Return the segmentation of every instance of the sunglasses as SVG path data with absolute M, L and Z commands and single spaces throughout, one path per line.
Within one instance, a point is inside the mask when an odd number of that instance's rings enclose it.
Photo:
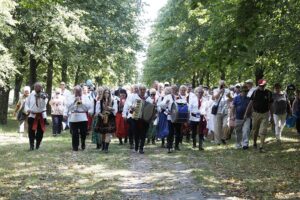
M 157 94 L 150 94 L 151 96 L 155 96 Z

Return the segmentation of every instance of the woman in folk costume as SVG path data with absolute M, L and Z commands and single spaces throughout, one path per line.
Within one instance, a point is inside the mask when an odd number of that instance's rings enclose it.
M 15 109 L 14 116 L 16 116 L 19 123 L 19 131 L 20 137 L 23 137 L 23 134 L 27 128 L 27 113 L 25 111 L 25 104 L 26 100 L 28 97 L 30 93 L 30 88 L 29 86 L 25 86 L 23 90 L 23 94 L 19 99 Z
M 156 113 L 155 116 L 153 120 L 149 123 L 149 128 L 147 134 L 147 144 L 149 144 L 151 139 L 152 144 L 155 144 L 156 134 L 157 124 L 158 120 L 157 115 Z M 156 89 L 152 88 L 149 91 L 150 96 L 146 99 L 146 101 L 152 104 L 157 105 L 157 102 L 158 98 Z
M 87 132 L 87 125 L 88 121 L 87 114 L 92 115 L 93 111 L 93 108 L 91 103 L 87 99 L 82 97 L 82 88 L 79 86 L 75 86 L 74 89 L 74 95 L 68 98 L 67 101 L 66 106 L 64 110 L 64 118 L 68 117 L 70 125 L 70 131 L 72 135 L 72 145 L 73 151 L 78 151 L 79 145 L 79 137 L 80 135 L 81 143 L 81 149 L 84 150 L 86 146 L 85 143 Z
M 161 108 L 166 110 L 167 114 L 168 112 L 168 118 L 167 116 L 168 121 L 169 133 L 167 139 L 167 143 L 168 153 L 171 153 L 173 150 L 173 146 L 174 138 L 175 136 L 175 150 L 180 150 L 179 145 L 179 144 L 181 137 L 181 125 L 183 124 L 177 123 L 172 123 L 171 120 L 171 112 L 172 104 L 176 102 L 177 99 L 179 99 L 179 95 L 178 97 L 177 92 L 178 89 L 176 85 L 173 85 L 171 89 L 172 91 L 172 93 L 165 96 L 163 100 L 160 104 Z
M 130 98 L 127 98 L 123 111 L 123 117 L 126 117 L 128 122 L 130 123 L 130 128 L 134 136 L 135 140 L 135 146 L 134 146 L 136 153 L 138 150 L 140 154 L 144 154 L 144 147 L 146 136 L 147 131 L 149 126 L 147 122 L 138 117 L 140 110 L 141 105 L 145 102 L 146 98 L 145 93 L 146 95 L 146 87 L 142 85 L 139 86 L 138 94 L 132 94 Z
M 155 137 L 160 138 L 161 138 L 162 143 L 161 147 L 164 148 L 166 148 L 165 144 L 165 140 L 167 137 L 169 133 L 168 121 L 168 117 L 170 121 L 169 111 L 168 113 L 168 111 L 162 103 L 165 97 L 172 94 L 172 88 L 170 87 L 165 87 L 163 92 L 161 93 L 157 103 L 158 119 L 157 136 Z
M 125 138 L 124 143 L 127 143 L 128 129 L 128 125 L 126 121 L 124 119 L 122 115 L 123 109 L 126 101 L 127 95 L 127 94 L 126 90 L 122 89 L 118 90 L 118 99 L 117 97 L 114 101 L 114 105 L 113 105 L 115 117 L 116 125 L 116 135 L 119 140 L 119 144 L 122 145 L 123 145 L 123 140 L 121 139 Z
M 100 140 L 102 139 L 100 134 L 99 130 L 97 130 L 96 126 L 98 122 L 99 118 L 97 114 L 96 116 L 96 105 L 98 101 L 102 100 L 104 88 L 100 86 L 97 90 L 97 95 L 95 99 L 94 98 L 93 112 L 93 116 L 92 133 L 92 143 L 96 144 L 96 148 L 99 149 L 101 148 L 102 141 Z
M 103 98 L 99 101 L 97 101 L 96 108 L 96 115 L 98 115 L 98 122 L 96 126 L 96 130 L 100 132 L 102 141 L 102 150 L 106 153 L 108 153 L 108 148 L 111 141 L 112 135 L 115 131 L 115 117 L 113 113 L 114 109 L 113 110 L 113 105 L 112 96 L 110 90 L 106 87 L 103 92 Z
M 85 85 L 84 87 L 83 85 L 83 89 L 82 98 L 83 98 L 87 101 L 89 101 L 93 108 L 94 106 L 94 100 L 89 90 L 89 87 Z M 87 112 L 88 124 L 88 133 L 91 130 L 93 117 L 91 114 L 90 116 Z
M 49 100 L 49 105 L 51 106 L 52 124 L 53 124 L 52 131 L 53 136 L 57 136 L 57 134 L 61 134 L 61 132 L 63 129 L 62 123 L 63 121 L 63 116 L 65 105 L 65 98 L 60 93 L 60 88 L 56 89 L 55 94 L 53 94 L 50 101 Z
M 183 144 L 182 143 L 183 137 L 185 134 L 186 138 L 186 142 L 190 143 L 190 127 L 188 121 L 188 119 L 185 123 L 181 123 L 180 127 L 179 129 L 179 125 L 176 125 L 177 128 L 180 136 L 179 137 L 179 143 Z M 178 94 L 176 102 L 185 103 L 188 105 L 190 100 L 191 99 L 192 101 L 193 97 L 190 97 L 187 92 L 188 91 L 188 87 L 185 85 L 181 85 L 179 89 L 179 94 Z M 175 140 L 175 147 L 177 146 Z M 178 146 L 178 149 L 180 150 Z

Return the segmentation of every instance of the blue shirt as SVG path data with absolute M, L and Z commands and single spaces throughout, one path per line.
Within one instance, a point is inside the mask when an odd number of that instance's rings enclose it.
M 235 97 L 233 101 L 233 106 L 234 104 L 235 108 L 236 119 L 241 120 L 244 118 L 244 115 L 246 111 L 248 105 L 250 101 L 250 99 L 245 96 L 241 96 L 239 93 L 239 95 Z

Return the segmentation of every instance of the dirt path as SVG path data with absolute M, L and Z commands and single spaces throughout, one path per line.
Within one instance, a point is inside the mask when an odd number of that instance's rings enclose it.
M 189 169 L 186 164 L 183 163 L 176 153 L 171 154 L 167 154 L 165 150 L 156 147 L 151 149 L 147 149 L 146 154 L 143 155 L 133 152 L 130 157 L 130 173 L 121 179 L 122 183 L 120 184 L 121 192 L 125 194 L 125 199 L 159 199 L 164 200 L 168 199 L 172 200 L 177 199 L 194 200 L 207 199 L 207 197 L 202 189 L 198 187 L 192 176 L 192 169 Z

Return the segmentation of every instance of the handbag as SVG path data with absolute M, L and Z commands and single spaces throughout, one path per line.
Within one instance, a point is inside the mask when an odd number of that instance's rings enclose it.
M 160 112 L 159 115 L 159 117 L 157 129 L 158 129 L 157 132 L 157 138 L 163 138 L 167 136 L 168 136 L 169 132 L 168 122 L 167 119 L 167 115 L 164 114 L 164 112 Z
M 212 106 L 211 114 L 214 115 L 216 115 L 218 112 L 218 108 L 221 100 L 224 94 L 224 92 L 219 99 L 217 104 Z

